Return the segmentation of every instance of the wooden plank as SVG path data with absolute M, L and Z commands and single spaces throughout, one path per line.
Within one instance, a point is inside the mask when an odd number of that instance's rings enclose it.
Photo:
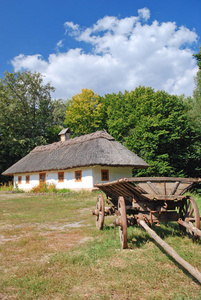
M 163 195 L 147 194 L 143 194 L 141 195 L 150 200 L 156 200 L 160 201 L 158 200 L 165 201 L 173 201 L 177 200 L 180 201 L 186 198 L 186 196 L 180 195 L 182 196 L 178 195 L 180 196 L 176 195 Z
M 181 182 L 177 181 L 174 183 L 174 185 L 171 191 L 171 195 L 174 195 L 180 183 Z
M 179 219 L 178 222 L 179 224 L 187 228 L 192 231 L 197 235 L 201 237 L 201 230 L 200 230 L 192 225 L 193 224 L 190 224 L 186 222 L 181 219 Z
M 154 185 L 151 181 L 147 181 L 147 183 L 151 188 L 154 192 L 156 194 L 160 194 L 156 187 Z
M 158 182 L 173 182 L 177 181 L 187 183 L 192 183 L 197 182 L 195 183 L 201 182 L 201 179 L 199 178 L 189 178 L 171 177 L 130 177 L 128 178 L 124 178 L 124 180 L 126 180 L 130 182 L 146 182 L 148 181 L 155 182 L 153 181 Z
M 108 189 L 111 197 L 114 191 L 114 196 L 117 197 L 117 195 L 127 197 L 131 197 L 134 193 L 138 192 L 144 196 L 146 193 L 151 195 L 153 191 L 157 195 L 165 194 L 170 195 L 168 194 L 177 195 L 182 195 L 196 182 L 201 182 L 201 179 L 188 178 L 166 177 L 132 177 L 128 178 L 124 178 L 111 182 L 93 185 L 103 190 L 107 194 Z M 124 186 L 124 188 L 121 187 Z

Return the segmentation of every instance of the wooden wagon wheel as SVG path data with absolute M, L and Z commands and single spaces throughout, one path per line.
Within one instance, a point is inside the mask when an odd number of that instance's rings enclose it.
M 99 194 L 97 199 L 96 208 L 96 209 L 98 213 L 96 216 L 96 227 L 100 230 L 104 229 L 103 228 L 104 220 L 104 212 L 105 208 L 104 207 L 104 199 L 102 194 Z
M 126 212 L 125 201 L 123 197 L 119 197 L 118 202 L 118 210 L 120 215 L 121 221 L 121 225 L 119 227 L 120 240 L 122 248 L 124 249 L 127 248 L 127 221 Z
M 200 229 L 200 218 L 199 211 L 195 200 L 191 197 L 187 199 L 183 207 L 181 207 L 179 212 L 183 220 L 191 225 L 197 227 L 195 228 Z M 194 232 L 182 226 L 180 227 L 183 233 L 188 232 L 189 234 L 192 238 L 196 238 L 197 236 Z

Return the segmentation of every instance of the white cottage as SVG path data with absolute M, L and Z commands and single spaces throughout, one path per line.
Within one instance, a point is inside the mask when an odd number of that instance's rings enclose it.
M 149 166 L 146 162 L 118 142 L 110 135 L 105 131 L 99 131 L 86 135 L 70 139 L 71 131 L 67 128 L 60 131 L 61 141 L 52 144 L 39 146 L 33 149 L 30 153 L 6 170 L 3 175 L 14 175 L 14 184 L 17 184 L 19 188 L 24 190 L 29 191 L 41 182 L 45 182 L 48 184 L 54 184 L 59 189 L 63 188 L 76 189 L 93 189 L 95 183 L 101 183 L 116 180 L 123 177 L 131 177 L 133 168 L 139 168 L 144 169 Z

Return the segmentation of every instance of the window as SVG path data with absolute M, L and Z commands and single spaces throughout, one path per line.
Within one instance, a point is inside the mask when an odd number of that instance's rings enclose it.
M 22 176 L 18 176 L 18 184 L 22 184 Z
M 82 180 L 82 171 L 81 170 L 79 171 L 75 171 L 75 182 L 81 182 Z
M 39 182 L 41 183 L 45 183 L 46 181 L 46 173 L 40 173 L 39 176 Z
M 58 172 L 58 182 L 64 182 L 64 172 Z
M 109 170 L 101 170 L 101 177 L 102 181 L 109 181 Z
M 26 175 L 26 184 L 29 184 L 30 182 L 30 176 L 28 175 Z

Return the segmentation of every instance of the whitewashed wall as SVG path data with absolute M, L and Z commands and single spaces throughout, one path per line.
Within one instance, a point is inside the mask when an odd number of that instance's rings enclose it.
M 39 184 L 39 173 L 28 173 L 24 174 L 18 174 L 14 176 L 14 187 L 18 186 L 18 188 L 23 190 L 26 191 L 30 191 L 31 189 Z M 30 182 L 28 185 L 26 182 L 26 176 L 29 175 L 30 177 Z M 18 184 L 18 176 L 21 176 L 22 178 L 22 183 L 20 184 Z
M 65 188 L 72 189 L 88 189 L 93 188 L 92 168 L 79 168 L 75 169 L 67 170 L 64 173 L 64 182 L 58 182 L 58 172 L 63 172 L 62 170 L 58 170 L 57 172 L 44 172 L 42 173 L 46 173 L 46 183 L 49 184 L 53 184 L 59 189 Z M 38 185 L 39 185 L 39 173 L 27 173 L 25 174 L 18 174 L 14 176 L 14 184 L 16 188 L 16 184 L 20 190 L 21 189 L 25 191 L 29 191 L 34 187 Z M 80 171 L 78 170 L 82 170 L 82 181 L 80 182 L 75 182 L 75 171 Z M 22 183 L 18 185 L 18 176 L 22 176 Z M 28 185 L 26 182 L 26 176 L 29 175 L 30 177 L 30 182 Z
M 100 166 L 97 166 L 93 167 L 93 185 L 99 183 L 104 183 L 108 181 L 102 181 L 101 174 L 101 170 L 109 170 L 109 182 L 114 181 L 120 179 L 124 177 L 132 177 L 132 168 L 130 167 L 116 167 Z
M 64 188 L 75 189 L 93 188 L 92 169 L 90 168 L 76 168 L 78 169 L 73 169 L 64 171 L 64 182 L 58 182 L 58 172 L 60 172 L 61 171 L 55 172 L 47 172 L 46 175 L 46 183 L 53 184 L 55 184 L 58 189 Z M 80 169 L 82 172 L 82 181 L 80 182 L 75 182 L 75 171 L 79 171 Z
M 62 172 L 62 170 L 51 172 L 46 172 L 46 184 L 53 184 L 59 189 L 65 188 L 72 189 L 92 189 L 95 183 L 103 183 L 107 181 L 101 181 L 101 170 L 109 170 L 109 181 L 113 181 L 125 177 L 132 177 L 132 167 L 124 167 L 92 166 L 94 167 L 82 168 L 78 168 L 64 171 L 64 182 L 58 182 L 58 172 Z M 35 186 L 39 185 L 39 173 L 27 173 L 25 174 L 18 174 L 14 176 L 14 184 L 17 184 L 18 188 L 26 191 L 30 191 Z M 75 172 L 80 170 L 82 171 L 82 182 L 75 182 Z M 30 175 L 30 182 L 28 185 L 26 182 L 26 175 Z M 22 176 L 22 183 L 18 185 L 18 176 Z

